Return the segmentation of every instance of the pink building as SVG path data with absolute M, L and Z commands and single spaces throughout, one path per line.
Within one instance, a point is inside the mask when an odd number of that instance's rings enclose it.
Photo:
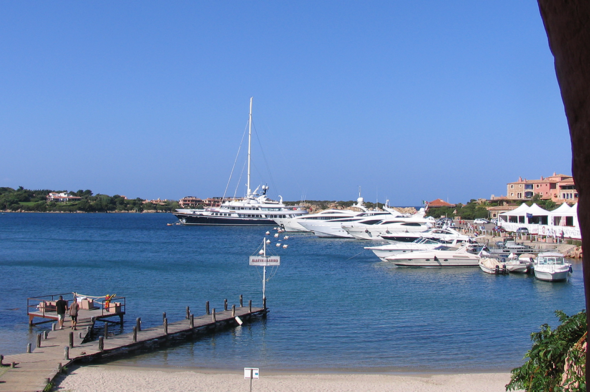
M 506 199 L 521 201 L 531 200 L 535 195 L 539 195 L 541 199 L 547 200 L 551 200 L 557 203 L 561 203 L 565 202 L 573 204 L 578 202 L 578 196 L 572 176 L 554 173 L 553 175 L 545 178 L 542 177 L 537 180 L 528 180 L 521 177 L 515 182 L 511 182 L 507 184 L 507 190 Z

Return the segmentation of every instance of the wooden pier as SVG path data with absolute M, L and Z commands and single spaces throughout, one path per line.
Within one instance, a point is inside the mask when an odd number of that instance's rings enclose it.
M 122 324 L 126 309 L 126 297 L 115 297 L 111 300 L 102 299 L 87 299 L 84 297 L 80 297 L 79 319 L 90 319 L 94 318 L 97 320 L 109 319 L 113 317 L 119 317 L 119 323 Z M 62 296 L 69 306 L 70 302 L 75 300 L 74 293 L 64 293 L 62 294 L 56 294 L 27 298 L 27 314 L 29 318 L 29 325 L 41 324 L 58 320 L 55 304 L 58 298 Z M 45 320 L 34 323 L 34 318 L 40 318 Z
M 70 330 L 70 320 L 63 324 L 68 329 L 47 331 L 38 334 L 36 348 L 27 347 L 28 353 L 4 356 L 0 370 L 0 391 L 9 391 L 13 392 L 50 390 L 56 377 L 69 365 L 109 360 L 128 355 L 156 350 L 194 339 L 201 335 L 231 328 L 259 317 L 265 316 L 268 311 L 266 307 L 254 308 L 251 301 L 245 307 L 240 296 L 240 305 L 228 308 L 227 300 L 224 301 L 223 311 L 210 310 L 208 301 L 206 307 L 206 314 L 195 317 L 187 307 L 185 320 L 169 323 L 164 313 L 162 325 L 146 329 L 141 329 L 141 321 L 138 317 L 131 333 L 112 336 L 108 331 L 109 323 L 105 322 L 97 340 L 89 341 L 92 331 L 98 331 L 97 318 L 79 318 L 77 331 Z

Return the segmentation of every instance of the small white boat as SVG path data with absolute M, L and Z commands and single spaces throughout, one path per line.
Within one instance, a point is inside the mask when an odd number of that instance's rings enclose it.
M 539 254 L 534 264 L 534 274 L 537 279 L 545 281 L 560 281 L 567 280 L 572 271 L 571 264 L 565 262 L 563 254 L 555 252 L 547 252 Z
M 526 253 L 519 256 L 512 254 L 508 257 L 505 263 L 507 270 L 512 273 L 527 273 L 532 270 L 532 267 L 534 259 L 534 255 Z
M 491 274 L 508 274 L 507 266 L 502 262 L 495 258 L 486 257 L 482 257 L 479 262 L 479 265 L 482 271 Z

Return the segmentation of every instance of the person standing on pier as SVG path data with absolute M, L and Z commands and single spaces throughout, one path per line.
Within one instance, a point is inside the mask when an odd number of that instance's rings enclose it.
M 76 330 L 77 321 L 78 313 L 80 307 L 78 303 L 77 298 L 74 296 L 72 304 L 70 305 L 69 312 L 72 322 L 72 326 L 70 327 L 74 330 Z
M 64 299 L 63 301 L 63 296 L 60 295 L 58 301 L 56 301 L 56 310 L 58 317 L 58 321 L 59 329 L 63 329 L 63 327 L 64 319 L 67 307 L 67 303 Z

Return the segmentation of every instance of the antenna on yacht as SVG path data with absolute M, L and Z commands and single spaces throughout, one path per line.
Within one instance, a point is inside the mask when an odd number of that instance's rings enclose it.
M 250 181 L 251 171 L 251 144 L 252 122 L 252 113 L 253 97 L 251 97 L 250 100 L 249 121 L 249 127 L 248 148 L 248 161 L 247 182 L 247 197 L 249 198 L 251 195 Z

